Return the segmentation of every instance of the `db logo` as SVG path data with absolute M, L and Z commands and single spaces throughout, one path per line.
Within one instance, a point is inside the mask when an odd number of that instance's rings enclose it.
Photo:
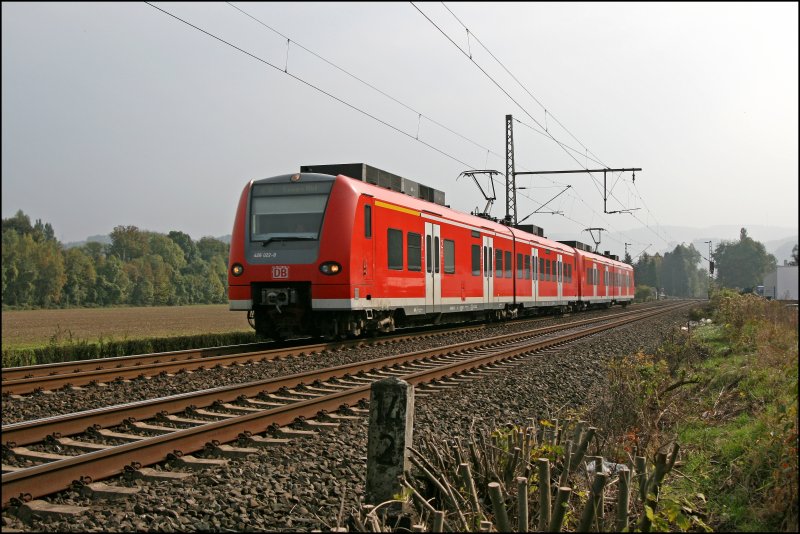
M 289 278 L 289 266 L 272 266 L 272 277 L 275 279 L 285 279 Z

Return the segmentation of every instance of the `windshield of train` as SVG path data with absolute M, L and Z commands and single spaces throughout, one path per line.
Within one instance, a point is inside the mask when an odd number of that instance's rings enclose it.
M 251 240 L 256 241 L 263 241 L 265 244 L 272 241 L 318 240 L 327 201 L 333 181 L 322 182 L 254 184 L 252 192 L 251 217 Z

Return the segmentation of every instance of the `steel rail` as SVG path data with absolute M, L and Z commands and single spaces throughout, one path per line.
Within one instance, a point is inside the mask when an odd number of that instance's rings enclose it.
M 2 385 L 8 382 L 24 379 L 61 374 L 67 375 L 84 371 L 122 367 L 139 366 L 166 361 L 177 361 L 186 360 L 261 350 L 266 346 L 274 344 L 269 342 L 252 343 L 195 349 L 189 349 L 157 353 L 122 356 L 23 366 L 3 368 L 2 377 Z
M 66 489 L 73 480 L 80 480 L 88 475 L 93 481 L 120 474 L 132 462 L 145 466 L 165 461 L 169 450 L 190 453 L 204 448 L 207 443 L 215 441 L 221 443 L 233 441 L 246 432 L 256 434 L 275 424 L 284 426 L 293 422 L 299 417 L 313 417 L 321 411 L 333 411 L 345 404 L 352 405 L 369 398 L 370 383 L 355 388 L 258 412 L 182 430 L 107 449 L 49 463 L 2 475 L 2 496 L 3 506 L 7 505 L 11 498 L 27 494 L 34 498 Z M 466 371 L 517 357 L 669 311 L 676 308 L 671 307 L 653 312 L 648 312 L 532 344 L 507 349 L 430 369 L 404 375 L 402 379 L 414 385 L 451 376 Z
M 19 446 L 37 442 L 56 432 L 65 437 L 84 432 L 90 426 L 98 425 L 102 428 L 122 424 L 127 419 L 141 420 L 157 416 L 163 412 L 176 413 L 196 405 L 209 405 L 217 401 L 230 402 L 245 397 L 255 396 L 267 390 L 273 391 L 286 387 L 291 388 L 318 380 L 322 381 L 332 378 L 429 359 L 500 344 L 610 320 L 608 317 L 589 319 L 472 341 L 403 354 L 395 355 L 279 377 L 220 387 L 83 411 L 74 413 L 2 425 L 2 443 L 13 443 Z M 663 307 L 654 312 L 649 310 L 628 312 L 615 316 L 662 312 Z
M 452 331 L 466 331 L 486 328 L 485 324 L 439 331 L 404 335 L 368 340 L 362 339 L 345 342 L 335 342 L 244 352 L 235 352 L 236 347 L 247 347 L 244 345 L 133 356 L 60 363 L 3 370 L 2 394 L 25 394 L 41 390 L 54 390 L 68 385 L 77 386 L 139 377 L 143 375 L 153 375 L 191 370 L 258 361 L 273 360 L 292 355 L 398 342 L 408 338 L 429 337 Z M 629 311 L 602 316 L 606 319 L 634 312 Z
M 450 330 L 436 330 L 427 332 L 384 337 L 320 343 L 308 345 L 297 345 L 246 352 L 235 349 L 246 345 L 189 350 L 132 356 L 98 359 L 4 369 L 1 387 L 4 394 L 19 394 L 30 393 L 40 389 L 52 390 L 68 385 L 81 385 L 110 380 L 139 377 L 147 372 L 152 375 L 224 365 L 273 360 L 293 355 L 395 343 L 411 338 L 430 337 L 446 333 Z M 486 325 L 475 325 L 451 330 L 467 331 L 486 328 Z
M 232 345 L 146 354 L 140 354 L 64 362 L 3 368 L 2 387 L 21 384 L 39 377 L 49 377 L 64 375 L 76 378 L 81 373 L 109 369 L 121 369 L 131 367 L 146 369 L 151 365 L 166 362 L 173 362 L 232 355 L 252 354 L 259 355 L 306 352 L 306 353 L 376 344 L 394 343 L 410 338 L 428 337 L 452 332 L 485 329 L 486 324 L 442 328 L 417 332 L 401 332 L 392 336 L 383 336 L 379 338 L 365 338 L 348 341 L 336 341 L 306 345 L 296 343 L 284 344 L 269 342 L 248 343 L 239 345 Z M 9 388 L 8 393 L 28 393 L 19 389 L 12 391 Z M 536 322 L 542 317 L 536 319 L 528 318 L 527 321 Z

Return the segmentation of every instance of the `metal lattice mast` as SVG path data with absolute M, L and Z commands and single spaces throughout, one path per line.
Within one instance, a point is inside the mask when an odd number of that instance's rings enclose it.
M 506 115 L 506 216 L 505 220 L 506 224 L 512 225 L 517 225 L 516 194 L 514 162 L 513 131 L 512 115 Z

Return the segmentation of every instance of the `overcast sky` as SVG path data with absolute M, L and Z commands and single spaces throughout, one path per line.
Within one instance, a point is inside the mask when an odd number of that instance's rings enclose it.
M 248 180 L 297 171 L 304 164 L 364 162 L 445 191 L 451 207 L 468 212 L 486 203 L 474 183 L 457 175 L 468 168 L 505 170 L 505 114 L 513 114 L 517 171 L 642 167 L 633 184 L 630 173 L 609 175 L 608 211 L 639 208 L 629 214 L 603 215 L 602 175 L 519 176 L 518 220 L 538 209 L 561 214 L 536 214 L 525 221 L 544 227 L 548 236 L 592 242 L 585 228 L 602 227 L 611 232 L 603 246 L 622 255 L 626 230 L 647 226 L 657 247 L 669 240 L 668 226 L 765 225 L 798 228 L 798 3 L 509 3 L 233 3 L 252 18 L 226 3 L 157 3 L 153 4 L 249 53 L 252 57 L 144 3 L 2 3 L 2 217 L 11 217 L 18 209 L 52 224 L 62 242 L 75 241 L 127 224 L 158 232 L 181 230 L 195 237 L 230 234 L 238 197 Z M 504 216 L 505 190 L 499 182 L 493 215 Z M 382 91 L 387 97 L 340 71 L 337 67 Z M 539 207 L 568 185 L 573 186 L 543 208 Z

